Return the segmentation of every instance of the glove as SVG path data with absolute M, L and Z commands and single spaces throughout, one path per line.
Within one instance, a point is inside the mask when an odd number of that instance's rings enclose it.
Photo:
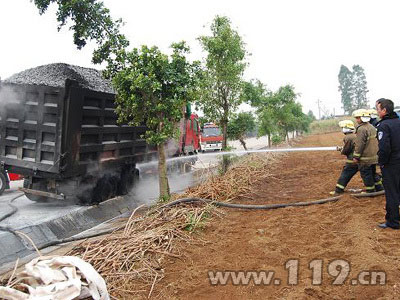
M 339 146 L 337 146 L 336 149 L 338 151 L 342 151 L 343 147 Z

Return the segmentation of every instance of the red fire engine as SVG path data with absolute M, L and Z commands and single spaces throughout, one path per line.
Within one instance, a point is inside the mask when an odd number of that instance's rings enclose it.
M 201 150 L 204 152 L 208 150 L 217 150 L 221 151 L 222 150 L 222 146 L 223 136 L 220 129 L 216 124 L 212 123 L 205 123 L 203 127 L 203 130 L 201 136 Z
M 191 113 L 189 117 L 183 119 L 180 123 L 180 131 L 181 133 L 179 143 L 179 149 L 177 155 L 186 155 L 195 154 L 201 150 L 200 145 L 200 127 L 197 114 Z

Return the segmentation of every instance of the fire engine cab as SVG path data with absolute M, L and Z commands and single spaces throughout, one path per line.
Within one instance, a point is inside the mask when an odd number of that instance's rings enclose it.
M 223 137 L 220 129 L 216 124 L 212 123 L 205 123 L 200 137 L 201 139 L 201 148 L 202 152 L 204 152 L 208 150 L 221 151 L 222 149 L 222 145 Z

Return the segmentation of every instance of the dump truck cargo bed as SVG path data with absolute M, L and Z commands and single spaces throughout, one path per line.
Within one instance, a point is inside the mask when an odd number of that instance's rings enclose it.
M 120 181 L 134 171 L 136 163 L 148 160 L 155 155 L 155 148 L 149 149 L 144 137 L 146 126 L 130 126 L 118 124 L 114 101 L 115 95 L 109 82 L 102 78 L 100 71 L 62 64 L 53 64 L 32 69 L 19 73 L 0 83 L 0 168 L 27 176 L 28 180 L 25 188 L 58 194 L 62 189 L 64 193 L 76 188 L 83 182 L 87 185 L 106 185 L 107 180 L 118 181 L 115 185 L 120 189 Z M 77 182 L 68 182 L 67 187 L 61 188 L 62 183 L 66 183 L 65 179 L 73 179 Z M 41 179 L 53 179 L 52 183 Z
M 22 85 L 4 83 L 0 84 L 0 100 L 1 104 L 0 119 L 0 163 L 10 166 L 10 170 L 23 174 L 35 172 L 38 176 L 67 177 L 85 173 L 89 165 L 98 164 L 116 164 L 132 159 L 143 160 L 148 151 L 146 143 L 142 136 L 145 132 L 146 127 L 117 126 L 117 117 L 114 111 L 114 95 L 81 88 L 67 79 L 66 88 Z

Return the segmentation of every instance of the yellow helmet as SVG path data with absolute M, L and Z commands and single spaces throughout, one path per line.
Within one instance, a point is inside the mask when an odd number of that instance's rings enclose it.
M 339 122 L 339 126 L 342 128 L 345 128 L 354 130 L 355 128 L 353 121 L 349 120 L 343 120 Z
M 374 115 L 376 116 L 378 114 L 376 110 L 374 109 L 371 109 L 367 110 L 367 111 L 369 115 L 369 116 Z
M 352 116 L 355 117 L 368 117 L 370 116 L 370 112 L 369 114 L 368 110 L 364 109 L 360 109 L 353 111 Z

